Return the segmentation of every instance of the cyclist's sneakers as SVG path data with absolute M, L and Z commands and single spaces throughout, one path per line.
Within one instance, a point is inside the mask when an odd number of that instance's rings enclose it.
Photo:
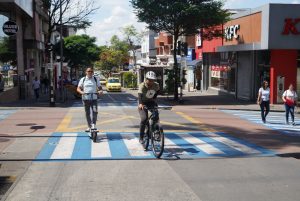
M 89 127 L 84 131 L 86 132 L 90 132 L 90 128 Z

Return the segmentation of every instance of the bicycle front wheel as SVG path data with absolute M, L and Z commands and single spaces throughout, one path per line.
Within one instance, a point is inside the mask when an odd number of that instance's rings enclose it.
M 156 128 L 157 127 L 151 134 L 152 135 L 151 138 L 152 148 L 153 154 L 154 154 L 156 158 L 160 158 L 163 153 L 164 149 L 164 134 L 163 129 L 159 126 L 157 124 Z

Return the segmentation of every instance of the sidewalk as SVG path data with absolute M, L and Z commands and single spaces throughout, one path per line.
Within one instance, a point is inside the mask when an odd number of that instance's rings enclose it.
M 173 95 L 169 96 L 164 95 L 162 96 L 158 96 L 158 101 L 162 103 L 171 105 L 176 106 L 197 106 L 197 109 L 218 109 L 239 110 L 260 111 L 260 107 L 256 103 L 249 101 L 237 100 L 233 95 L 227 94 L 219 94 L 212 92 L 205 91 L 201 92 L 200 91 L 192 92 L 184 91 L 182 101 L 181 103 L 173 100 Z M 270 104 L 270 111 L 284 112 L 285 110 L 283 104 Z M 128 89 L 127 92 L 137 97 L 137 90 L 132 90 Z M 296 110 L 297 113 L 300 114 L 300 110 Z
M 33 97 L 30 98 L 25 100 L 20 100 L 8 103 L 1 103 L 1 104 L 0 108 L 4 108 L 6 107 L 10 108 L 11 107 L 50 107 L 50 96 L 48 92 L 48 94 L 40 93 L 40 96 L 38 100 L 34 100 L 36 99 Z M 62 100 L 57 92 L 55 104 L 55 107 L 69 107 L 72 102 L 72 101 L 69 100 L 75 100 L 75 99 L 74 95 L 67 91 L 66 97 L 64 101 Z

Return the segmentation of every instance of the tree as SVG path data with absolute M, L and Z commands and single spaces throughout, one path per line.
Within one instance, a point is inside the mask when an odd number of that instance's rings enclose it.
M 128 44 L 124 41 L 120 40 L 115 34 L 110 40 L 111 46 L 108 47 L 106 46 L 101 47 L 100 60 L 95 63 L 96 68 L 100 70 L 105 75 L 109 75 L 114 69 L 114 67 L 116 71 L 121 68 L 124 64 L 124 63 L 128 62 L 129 57 L 128 52 Z
M 0 41 L 0 62 L 7 63 L 5 62 L 10 62 L 12 64 L 16 64 L 16 54 L 14 45 L 10 39 L 9 41 L 9 37 L 3 37 Z
M 43 0 L 44 4 L 48 9 L 48 21 L 49 25 L 48 32 L 49 32 L 48 39 L 50 39 L 51 35 L 56 29 L 59 24 L 60 26 L 60 3 L 61 1 L 62 11 L 62 25 L 66 25 L 74 27 L 76 29 L 84 29 L 90 26 L 91 22 L 88 17 L 93 14 L 96 13 L 94 12 L 100 8 L 95 6 L 95 1 L 93 0 L 83 0 L 85 1 L 79 0 Z
M 126 41 L 127 41 L 130 52 L 131 50 L 133 54 L 134 63 L 134 67 L 136 64 L 136 51 L 137 47 L 140 47 L 137 45 L 141 43 L 142 35 L 142 33 L 138 33 L 138 32 L 134 26 L 133 25 L 129 25 L 124 27 L 123 26 L 122 31 L 123 33 Z
M 211 0 L 146 0 L 131 0 L 131 3 L 140 22 L 145 22 L 150 30 L 158 32 L 164 31 L 174 36 L 173 45 L 174 49 L 173 53 L 174 61 L 174 99 L 178 101 L 178 84 L 179 80 L 178 73 L 178 64 L 176 56 L 177 48 L 177 42 L 180 36 L 195 35 L 200 30 L 222 24 L 223 23 L 228 20 L 229 15 L 227 11 L 222 9 L 223 5 L 223 1 Z M 220 36 L 220 30 L 216 29 L 210 29 L 204 36 Z
M 66 58 L 69 60 L 73 67 L 80 66 L 89 66 L 99 59 L 100 50 L 98 46 L 94 43 L 96 42 L 96 37 L 90 37 L 87 35 L 72 35 L 74 36 L 66 37 L 64 40 L 64 50 Z M 58 44 L 57 44 L 55 49 L 57 49 Z

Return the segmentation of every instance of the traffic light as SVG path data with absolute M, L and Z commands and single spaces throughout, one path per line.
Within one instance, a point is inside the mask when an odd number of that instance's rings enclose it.
M 177 55 L 181 55 L 181 41 L 178 41 L 177 44 Z

